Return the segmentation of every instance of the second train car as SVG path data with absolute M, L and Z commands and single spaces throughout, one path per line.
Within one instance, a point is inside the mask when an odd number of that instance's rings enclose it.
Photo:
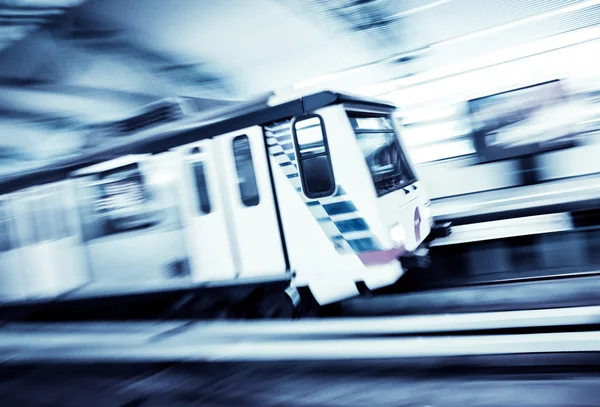
M 410 266 L 427 256 L 426 241 L 434 225 L 429 200 L 416 175 L 393 119 L 394 105 L 332 92 L 322 92 L 283 102 L 236 106 L 141 131 L 116 145 L 28 173 L 0 180 L 0 298 L 4 304 L 115 297 L 175 291 L 198 303 L 209 297 L 221 304 L 237 304 L 259 316 L 291 315 L 297 303 L 299 289 L 321 305 L 336 302 L 359 294 L 359 284 L 373 290 L 395 283 Z

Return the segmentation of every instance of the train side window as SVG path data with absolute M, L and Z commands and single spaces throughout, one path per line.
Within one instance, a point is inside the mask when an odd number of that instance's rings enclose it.
M 64 185 L 57 185 L 53 191 L 55 204 L 54 211 L 54 215 L 56 219 L 56 231 L 58 239 L 64 239 L 72 236 L 70 221 L 68 212 L 67 201 L 65 197 L 67 192 Z
M 58 209 L 59 213 L 59 217 L 62 228 L 61 229 L 61 238 L 67 238 L 73 236 L 73 232 L 72 227 L 71 220 L 69 216 L 69 209 L 65 200 L 61 201 Z
M 34 198 L 33 204 L 34 216 L 38 233 L 38 242 L 50 241 L 54 240 L 56 231 L 54 223 L 56 219 L 53 218 L 52 203 L 50 195 L 49 197 L 47 191 L 38 191 L 36 196 Z
M 302 185 L 304 193 L 308 198 L 315 199 L 325 197 L 331 195 L 335 192 L 335 182 L 327 140 L 325 128 L 322 118 L 317 115 L 311 115 L 295 120 L 293 124 L 293 134 L 296 148 L 296 152 Z
M 211 206 L 205 172 L 204 161 L 197 161 L 192 163 L 192 167 L 194 176 L 197 195 L 198 201 L 198 209 L 201 213 L 205 214 L 209 214 L 211 211 Z
M 234 138 L 232 144 L 238 181 L 238 185 L 242 201 L 244 205 L 250 207 L 259 205 L 259 194 L 249 140 L 245 134 Z
M 10 239 L 10 214 L 3 201 L 0 201 L 0 253 L 6 252 L 12 249 Z
M 19 204 L 22 208 L 22 212 L 19 216 L 17 222 L 20 225 L 22 237 L 20 244 L 21 247 L 33 245 L 39 242 L 37 227 L 35 217 L 34 207 L 31 197 L 28 196 L 24 195 L 20 195 Z

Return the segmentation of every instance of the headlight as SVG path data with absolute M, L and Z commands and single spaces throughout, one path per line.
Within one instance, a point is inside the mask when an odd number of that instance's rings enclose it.
M 429 201 L 423 208 L 422 212 L 423 214 L 424 219 L 430 219 L 432 216 L 432 212 L 431 207 Z
M 390 236 L 393 242 L 396 244 L 400 245 L 405 243 L 405 233 L 403 227 L 399 224 L 398 224 L 391 228 L 390 232 Z

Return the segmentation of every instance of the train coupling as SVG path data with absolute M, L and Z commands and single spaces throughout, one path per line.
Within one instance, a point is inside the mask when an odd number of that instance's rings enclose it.
M 406 271 L 416 269 L 425 269 L 429 267 L 431 263 L 428 246 L 423 245 L 413 251 L 405 253 L 401 256 L 400 256 L 399 260 L 402 266 Z
M 448 221 L 449 222 L 436 223 L 432 226 L 431 231 L 429 235 L 426 240 L 429 242 L 439 238 L 449 237 L 452 232 L 452 222 Z

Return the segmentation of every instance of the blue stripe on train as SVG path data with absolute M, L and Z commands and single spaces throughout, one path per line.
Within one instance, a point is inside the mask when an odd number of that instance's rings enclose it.
M 359 239 L 351 239 L 347 240 L 352 249 L 356 252 L 360 252 L 375 251 L 380 250 L 379 245 L 371 238 L 363 238 Z
M 345 233 L 356 231 L 365 231 L 369 230 L 369 227 L 365 220 L 361 218 L 356 218 L 354 219 L 344 220 L 335 222 L 336 225 L 340 231 L 340 232 Z
M 366 221 L 359 215 L 356 207 L 352 201 L 348 200 L 347 195 L 342 187 L 338 185 L 338 188 L 335 195 L 336 200 L 345 199 L 339 202 L 334 202 L 328 203 L 330 197 L 317 200 L 304 200 L 306 206 L 313 208 L 318 206 L 322 207 L 329 217 L 316 219 L 321 226 L 323 231 L 328 237 L 333 244 L 337 251 L 342 253 L 347 252 L 349 248 L 355 252 L 375 251 L 380 250 L 380 246 L 375 236 L 356 239 L 345 239 L 342 233 L 360 232 L 371 231 Z M 286 167 L 293 166 L 294 172 L 287 174 L 288 179 L 295 179 L 299 177 L 298 169 L 295 163 L 296 158 L 295 156 L 293 143 L 288 142 L 292 137 L 278 136 L 270 136 L 269 144 L 270 142 L 269 153 L 275 157 L 279 157 L 278 164 L 282 167 Z M 352 214 L 356 213 L 354 218 L 337 221 L 333 221 L 330 217 L 334 215 Z M 291 161 L 281 161 L 283 156 L 286 156 Z M 302 194 L 302 189 L 297 187 L 298 193 Z
M 344 202 L 339 202 L 328 204 L 323 204 L 323 207 L 327 213 L 331 216 L 332 215 L 336 215 L 354 212 L 356 211 L 356 207 L 352 203 L 348 201 L 342 201 Z

